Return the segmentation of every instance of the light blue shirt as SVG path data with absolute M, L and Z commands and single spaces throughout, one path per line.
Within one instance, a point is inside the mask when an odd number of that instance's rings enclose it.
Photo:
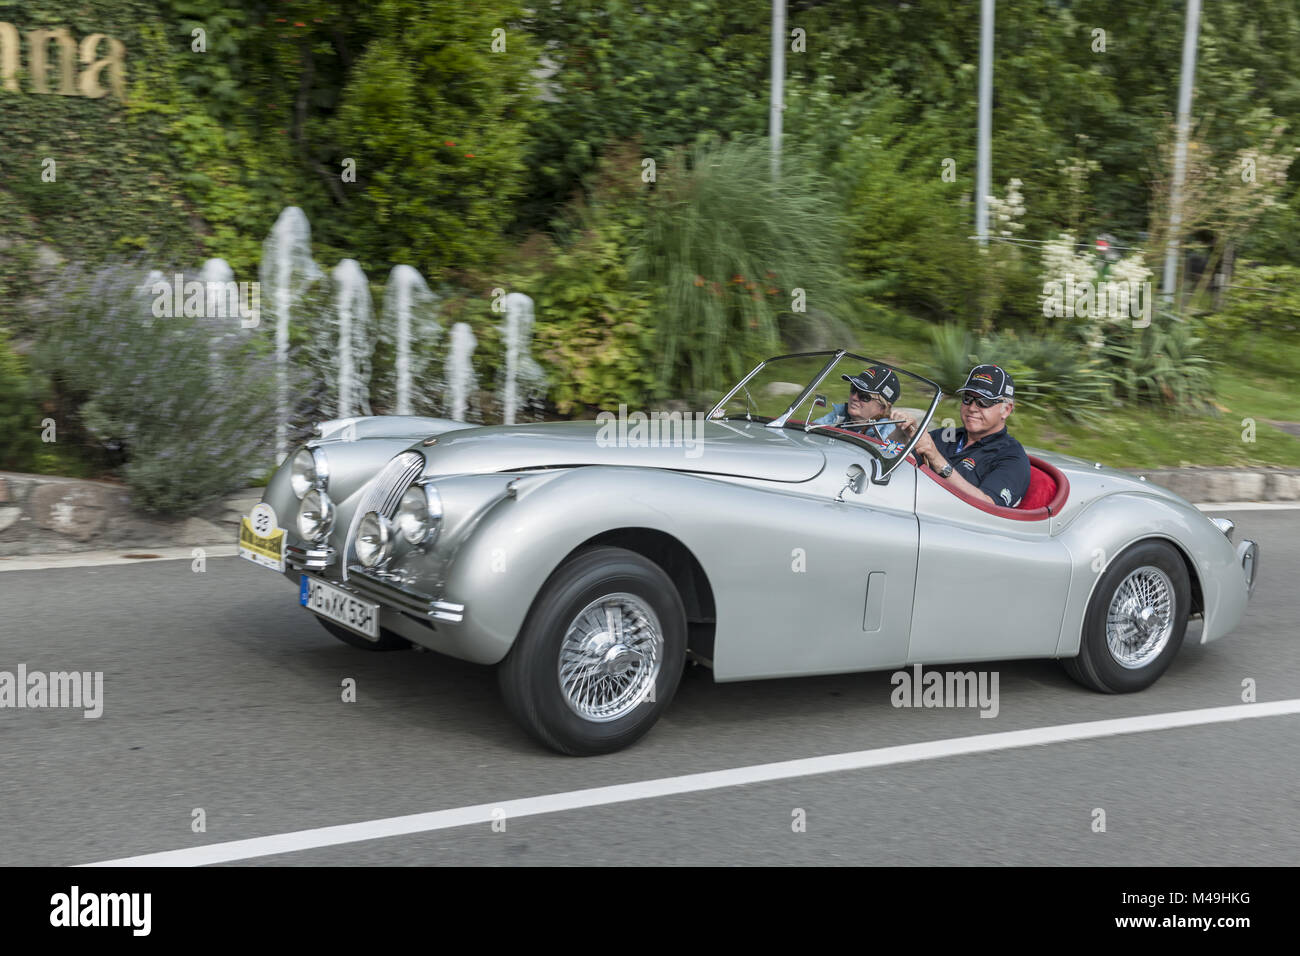
M 813 422 L 814 425 L 827 425 L 838 426 L 847 419 L 847 403 L 832 405 L 832 410 Z M 867 429 L 863 429 L 864 433 L 883 440 L 889 440 L 890 435 L 897 429 L 897 425 L 890 423 L 880 425 Z

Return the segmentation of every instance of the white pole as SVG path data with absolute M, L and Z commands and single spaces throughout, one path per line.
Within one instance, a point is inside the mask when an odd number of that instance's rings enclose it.
M 1190 126 L 1190 112 L 1193 88 L 1199 24 L 1200 0 L 1189 0 L 1185 28 L 1178 106 L 1176 144 L 1173 177 L 1170 199 L 1170 231 L 1167 243 L 1163 282 L 1163 297 L 1166 307 L 1172 302 L 1178 270 L 1177 263 L 1182 216 L 1183 188 L 1185 182 L 1187 143 Z
M 976 232 L 981 245 L 987 244 L 988 232 L 988 217 L 987 198 L 990 193 L 991 90 L 992 80 L 993 35 L 995 0 L 982 0 L 981 11 L 980 56 L 978 87 L 978 121 L 976 198 Z
M 785 0 L 773 0 L 772 8 L 771 87 L 769 116 L 772 174 L 774 180 L 780 177 L 782 130 L 783 91 L 785 38 Z

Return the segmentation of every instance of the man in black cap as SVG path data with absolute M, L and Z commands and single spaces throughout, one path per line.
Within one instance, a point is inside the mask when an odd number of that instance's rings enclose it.
M 867 369 L 857 376 L 842 374 L 841 378 L 850 383 L 850 393 L 845 403 L 832 405 L 832 410 L 813 422 L 814 425 L 840 425 L 846 422 L 859 422 L 891 418 L 893 405 L 901 393 L 901 388 L 898 375 L 886 366 L 878 365 Z M 881 424 L 869 430 L 883 441 L 898 427 L 894 424 Z
M 956 391 L 962 400 L 961 416 L 964 427 L 956 429 L 953 442 L 943 440 L 943 429 L 935 429 L 920 438 L 913 450 L 918 459 L 926 462 L 937 475 L 968 495 L 1003 507 L 1016 507 L 1028 489 L 1031 477 L 1028 456 L 1019 442 L 1008 434 L 1005 422 L 1014 409 L 1014 389 L 1011 377 L 997 365 L 981 365 L 972 369 L 964 386 Z M 910 438 L 918 426 L 909 418 L 903 429 Z

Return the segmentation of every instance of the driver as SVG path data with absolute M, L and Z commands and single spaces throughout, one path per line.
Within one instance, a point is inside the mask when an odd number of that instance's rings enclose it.
M 943 440 L 943 429 L 935 429 L 921 436 L 913 450 L 917 458 L 926 462 L 937 475 L 967 495 L 997 505 L 1016 508 L 1027 491 L 1030 483 L 1030 467 L 1027 454 L 1019 442 L 1008 434 L 1005 422 L 1014 409 L 1013 379 L 997 365 L 980 365 L 971 370 L 965 385 L 956 391 L 962 402 L 960 412 L 964 427 L 955 430 L 954 441 Z M 902 428 L 910 439 L 917 427 L 915 420 L 909 416 Z
M 850 392 L 846 403 L 833 405 L 831 411 L 814 421 L 813 425 L 838 425 L 892 417 L 893 404 L 899 397 L 901 390 L 898 375 L 886 366 L 877 365 L 867 369 L 857 376 L 842 374 L 841 378 L 850 383 Z M 873 427 L 870 431 L 882 440 L 886 440 L 899 426 L 890 423 Z

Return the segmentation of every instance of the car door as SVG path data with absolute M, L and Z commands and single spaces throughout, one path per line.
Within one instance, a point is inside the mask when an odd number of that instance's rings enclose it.
M 914 511 L 915 471 L 902 468 L 885 486 L 864 482 L 859 492 L 844 489 L 842 501 L 834 500 L 845 485 L 847 468 L 854 464 L 870 473 L 870 456 L 853 444 L 824 436 L 807 436 L 826 453 L 827 466 L 818 477 L 755 507 L 753 522 L 728 530 L 726 571 L 716 575 L 717 620 L 713 662 L 716 681 L 847 672 L 897 667 L 907 660 L 918 544 L 918 528 Z
M 1050 534 L 1050 520 L 1017 520 L 985 512 L 949 491 L 937 481 L 907 465 L 916 475 L 916 511 L 919 527 L 919 551 L 908 663 L 951 662 L 1052 656 L 1055 651 L 1070 585 L 1071 559 L 1066 547 Z

